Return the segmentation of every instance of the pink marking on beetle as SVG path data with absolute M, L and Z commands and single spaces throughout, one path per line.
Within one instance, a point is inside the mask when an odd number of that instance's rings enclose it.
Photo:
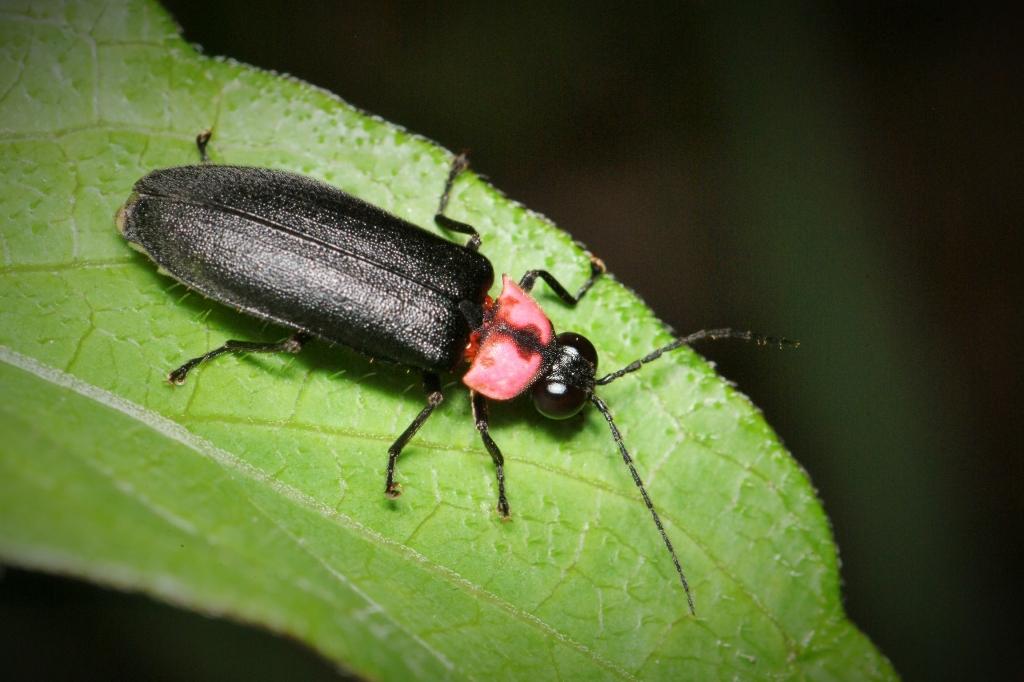
M 550 321 L 538 304 L 511 279 L 507 275 L 503 275 L 503 289 L 499 297 L 496 321 L 505 323 L 515 329 L 525 330 L 532 327 L 538 334 L 542 344 L 546 345 L 550 343 L 554 335 L 553 329 Z
M 543 359 L 538 350 L 523 347 L 509 334 L 501 329 L 533 332 L 542 345 L 549 345 L 554 337 L 554 331 L 550 321 L 536 302 L 513 281 L 503 274 L 503 289 L 497 300 L 484 311 L 484 326 L 481 331 L 482 339 L 473 357 L 470 368 L 463 377 L 463 383 L 476 392 L 494 400 L 506 400 L 516 397 L 532 384 L 541 368 Z
M 504 334 L 498 332 L 490 335 L 481 348 L 467 373 L 463 377 L 463 382 L 471 389 L 489 398 L 497 400 L 508 400 L 517 396 L 531 384 L 541 368 L 542 358 L 540 354 L 535 352 L 524 356 L 512 338 Z

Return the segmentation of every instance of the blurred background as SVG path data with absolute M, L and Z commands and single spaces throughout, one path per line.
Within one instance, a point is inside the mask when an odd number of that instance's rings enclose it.
M 470 1 L 435 8 L 427 3 L 380 2 L 361 8 L 334 2 L 193 2 L 165 1 L 189 39 L 207 52 L 292 74 L 454 150 L 469 148 L 474 168 L 509 196 L 546 215 L 605 259 L 611 271 L 679 332 L 728 325 L 801 339 L 800 350 L 787 353 L 729 344 L 701 348 L 764 412 L 818 488 L 840 546 L 847 612 L 908 679 L 1022 679 L 1020 554 L 1024 515 L 1020 425 L 1021 257 L 1024 63 L 1009 13 L 969 6 L 953 10 L 930 3 L 704 3 L 647 10 L 595 4 L 513 10 Z M 251 630 L 65 580 L 10 571 L 0 583 L 1 637 L 56 676 L 80 678 L 84 669 L 103 677 L 218 679 L 333 679 L 332 668 L 298 645 Z

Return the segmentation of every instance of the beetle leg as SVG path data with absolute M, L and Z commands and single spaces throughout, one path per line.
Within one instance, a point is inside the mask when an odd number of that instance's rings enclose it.
M 183 384 L 189 372 L 203 362 L 226 353 L 237 352 L 252 352 L 273 353 L 277 352 L 290 353 L 298 353 L 306 342 L 310 339 L 310 335 L 302 332 L 298 332 L 280 342 L 252 342 L 233 340 L 228 340 L 225 344 L 198 357 L 191 359 L 168 374 L 168 379 L 172 384 L 179 385 Z
M 592 287 L 598 278 L 605 273 L 606 269 L 602 260 L 594 256 L 590 256 L 591 273 L 588 279 L 573 296 L 557 280 L 551 273 L 545 270 L 531 270 L 525 273 L 518 284 L 524 292 L 530 292 L 537 278 L 544 280 L 556 295 L 565 303 L 570 306 L 575 306 Z
M 446 229 L 464 234 L 471 235 L 465 246 L 471 250 L 477 251 L 481 243 L 481 239 L 479 234 L 475 228 L 469 224 L 457 221 L 439 213 L 435 215 L 435 223 Z
M 207 146 L 212 134 L 212 129 L 205 129 L 198 134 L 196 138 L 196 143 L 200 157 L 200 162 L 205 165 L 210 163 L 210 159 L 207 152 Z
M 465 246 L 474 251 L 478 250 L 481 243 L 480 235 L 473 226 L 453 219 L 444 214 L 448 204 L 452 187 L 456 179 L 468 166 L 468 158 L 465 153 L 461 153 L 453 160 L 444 189 L 439 201 L 438 209 L 434 218 L 436 224 L 445 229 L 471 236 Z
M 472 407 L 476 428 L 480 433 L 484 444 L 492 458 L 496 469 L 498 488 L 498 500 L 497 509 L 503 520 L 509 518 L 509 507 L 505 493 L 504 464 L 503 455 L 489 433 L 489 426 L 486 396 L 471 390 Z
M 388 449 L 388 459 L 385 494 L 390 498 L 394 499 L 401 495 L 401 488 L 394 480 L 394 471 L 397 459 L 402 450 L 430 416 L 435 408 L 443 402 L 440 379 L 435 373 L 424 373 L 423 377 L 424 387 L 427 392 L 427 404 L 410 424 Z

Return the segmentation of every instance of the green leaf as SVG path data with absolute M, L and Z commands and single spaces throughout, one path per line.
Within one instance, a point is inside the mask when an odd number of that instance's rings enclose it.
M 670 679 L 743 677 L 887 679 L 894 671 L 842 612 L 835 550 L 826 518 L 809 482 L 752 405 L 686 348 L 603 390 L 691 579 L 698 613 L 692 617 L 668 556 L 597 412 L 565 423 L 541 422 L 527 405 L 495 406 L 492 433 L 506 454 L 512 521 L 498 521 L 493 466 L 473 427 L 465 394 L 451 376 L 447 401 L 405 452 L 398 467 L 405 494 L 395 503 L 382 494 L 386 447 L 424 403 L 417 375 L 317 343 L 297 357 L 230 357 L 203 367 L 187 385 L 175 389 L 163 381 L 167 370 L 229 338 L 275 339 L 282 333 L 182 289 L 124 243 L 113 226 L 113 213 L 148 169 L 195 162 L 194 135 L 212 126 L 214 160 L 282 168 L 318 177 L 427 228 L 451 158 L 447 151 L 301 82 L 195 53 L 160 7 L 144 1 L 24 3 L 0 10 L 0 222 L 0 421 L 0 558 L 11 564 L 67 573 L 288 633 L 357 673 L 380 679 L 557 678 Z M 589 261 L 569 237 L 470 174 L 456 184 L 451 215 L 477 226 L 497 270 L 512 273 L 543 266 L 569 285 L 585 279 Z M 604 368 L 616 369 L 671 338 L 636 296 L 609 276 L 575 309 L 564 308 L 541 285 L 538 296 L 559 328 L 579 330 L 596 342 Z

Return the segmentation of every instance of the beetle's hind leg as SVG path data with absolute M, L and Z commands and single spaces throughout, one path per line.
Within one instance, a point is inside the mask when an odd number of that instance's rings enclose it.
M 189 372 L 202 363 L 208 360 L 227 353 L 237 352 L 284 353 L 298 353 L 309 339 L 310 335 L 302 332 L 298 332 L 279 342 L 252 342 L 233 340 L 229 340 L 223 345 L 202 355 L 189 360 L 168 374 L 168 379 L 172 384 L 179 385 L 183 384 Z
M 498 488 L 498 498 L 497 509 L 502 519 L 509 519 L 509 506 L 506 498 L 504 472 L 504 460 L 501 452 L 489 433 L 489 423 L 486 397 L 478 393 L 472 391 L 472 408 L 476 427 L 480 434 L 484 444 L 495 464 Z
M 424 373 L 423 378 L 424 387 L 427 393 L 427 404 L 410 424 L 388 449 L 388 458 L 385 494 L 390 498 L 394 499 L 401 495 L 401 486 L 394 481 L 394 472 L 397 459 L 402 450 L 430 416 L 434 410 L 443 400 L 439 375 L 431 373 Z
M 542 279 L 563 302 L 570 306 L 575 306 L 593 286 L 597 279 L 601 277 L 606 271 L 605 265 L 600 258 L 590 255 L 591 273 L 588 279 L 578 290 L 575 295 L 571 294 L 551 273 L 545 270 L 530 270 L 524 274 L 519 283 L 520 288 L 527 292 L 531 291 L 537 279 Z
M 471 235 L 465 246 L 476 252 L 482 242 L 478 231 L 471 225 L 452 219 L 444 214 L 449 201 L 451 190 L 456 179 L 469 165 L 468 158 L 465 153 L 460 153 L 453 160 L 434 219 L 436 224 L 445 229 L 464 234 Z

